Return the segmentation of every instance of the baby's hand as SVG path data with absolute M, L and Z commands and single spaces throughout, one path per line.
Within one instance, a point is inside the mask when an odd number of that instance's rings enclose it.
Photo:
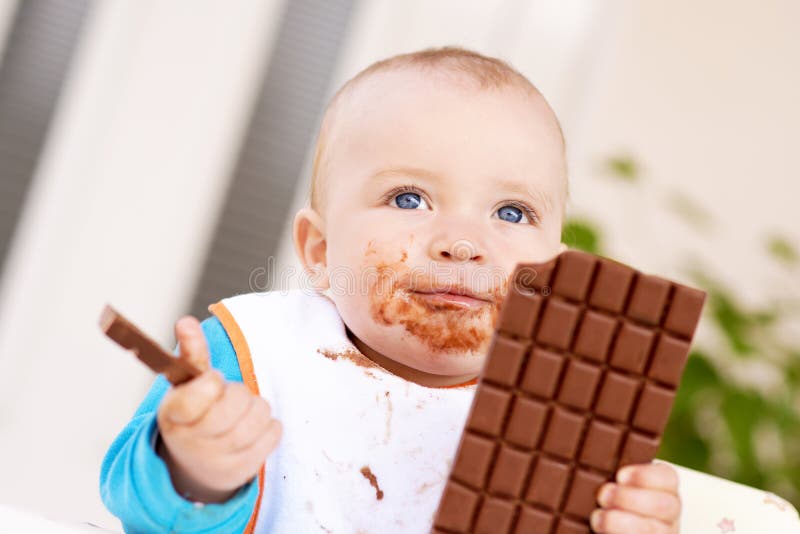
M 218 371 L 209 368 L 209 356 L 207 344 L 199 322 L 193 317 L 184 317 L 175 323 L 175 331 L 180 347 L 180 358 L 185 358 L 205 371 L 187 382 L 169 389 L 158 408 L 157 421 L 162 440 L 157 451 L 167 464 L 175 491 L 195 501 L 210 502 L 223 502 L 232 496 L 237 489 L 257 474 L 265 459 L 277 446 L 281 432 L 281 424 L 271 417 L 270 405 L 262 397 L 251 394 L 243 383 L 226 382 Z
M 598 492 L 598 503 L 603 507 L 592 512 L 591 523 L 593 530 L 598 533 L 609 534 L 640 533 L 663 534 L 677 534 L 679 530 L 679 522 L 681 507 L 678 491 L 678 474 L 672 467 L 661 463 L 652 463 L 626 466 L 617 472 L 617 483 L 608 482 L 602 486 Z

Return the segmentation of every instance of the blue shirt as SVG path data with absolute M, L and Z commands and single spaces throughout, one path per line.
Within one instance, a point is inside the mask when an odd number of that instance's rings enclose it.
M 183 532 L 188 533 L 243 532 L 254 509 L 258 494 L 258 480 L 254 478 L 223 504 L 196 504 L 185 499 L 174 490 L 166 464 L 155 452 L 157 408 L 170 385 L 163 375 L 158 375 L 146 396 L 129 422 L 112 443 L 102 462 L 100 480 L 100 496 L 107 509 L 121 520 L 125 532 Z M 209 317 L 201 323 L 209 348 L 211 366 L 220 371 L 227 380 L 242 382 L 242 377 L 234 349 L 223 327 L 216 317 Z

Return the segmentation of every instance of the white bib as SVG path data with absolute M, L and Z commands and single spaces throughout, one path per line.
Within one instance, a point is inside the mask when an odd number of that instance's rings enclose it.
M 233 343 L 246 383 L 253 380 L 243 353 L 250 352 L 253 374 L 261 395 L 270 403 L 274 417 L 284 425 L 280 445 L 268 458 L 255 532 L 297 534 L 322 532 L 347 533 L 429 532 L 475 391 L 475 384 L 448 388 L 428 388 L 403 379 L 375 365 L 359 353 L 346 336 L 345 327 L 332 301 L 324 295 L 298 290 L 285 292 L 249 293 L 225 299 L 210 308 L 221 321 Z

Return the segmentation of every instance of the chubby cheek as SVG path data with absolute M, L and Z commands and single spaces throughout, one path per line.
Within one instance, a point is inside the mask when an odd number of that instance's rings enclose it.
M 551 239 L 549 235 L 543 233 L 535 235 L 535 239 L 522 239 L 528 236 L 515 236 L 511 239 L 499 243 L 495 251 L 495 257 L 500 268 L 510 276 L 518 263 L 537 263 L 546 262 L 553 258 L 559 252 L 561 241 L 557 237 Z

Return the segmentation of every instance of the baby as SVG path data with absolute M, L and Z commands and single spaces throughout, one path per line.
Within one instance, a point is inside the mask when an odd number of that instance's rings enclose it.
M 187 316 L 175 324 L 179 355 L 206 370 L 188 383 L 172 388 L 160 375 L 134 417 L 110 447 L 102 466 L 101 493 L 106 506 L 121 519 L 127 531 L 245 532 L 428 532 L 464 425 L 510 274 L 518 262 L 546 261 L 564 249 L 560 239 L 567 194 L 566 148 L 558 120 L 542 95 L 525 77 L 503 62 L 455 47 L 396 56 L 374 64 L 347 82 L 333 98 L 324 116 L 315 154 L 310 205 L 296 213 L 293 230 L 295 248 L 311 286 L 299 291 L 241 294 L 211 306 L 214 316 L 201 323 Z M 680 510 L 676 472 L 665 464 L 627 466 L 598 491 L 598 508 L 591 516 L 594 531 L 608 533 L 677 533 Z

